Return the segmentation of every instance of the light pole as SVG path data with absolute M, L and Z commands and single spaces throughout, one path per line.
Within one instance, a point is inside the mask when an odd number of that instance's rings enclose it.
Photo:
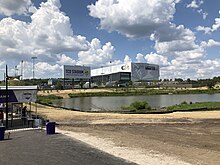
M 112 83 L 112 64 L 111 66 L 112 61 L 110 61 L 110 83 Z
M 20 75 L 20 80 L 22 80 L 24 75 L 23 74 L 23 59 L 20 64 L 20 73 L 21 77 Z
M 6 64 L 6 67 L 5 80 L 6 81 L 5 84 L 6 88 L 5 92 L 6 96 L 6 129 L 8 129 L 8 93 L 9 95 L 8 88 L 8 78 L 9 80 L 8 73 L 8 68 Z
M 103 73 L 104 75 L 103 70 L 103 66 L 101 66 L 102 70 L 102 74 L 101 72 L 102 78 L 102 86 L 103 84 Z
M 34 69 L 35 69 L 34 64 L 35 59 L 37 59 L 36 55 L 35 57 L 34 55 L 32 58 L 31 56 L 33 68 L 33 80 L 35 78 L 35 74 Z

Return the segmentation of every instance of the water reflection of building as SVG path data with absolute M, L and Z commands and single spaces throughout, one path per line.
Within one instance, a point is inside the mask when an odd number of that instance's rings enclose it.
M 134 82 L 148 82 L 156 80 L 159 80 L 159 65 L 152 64 L 146 63 L 134 63 L 130 62 L 130 63 L 109 66 L 91 70 L 91 76 L 92 82 L 98 83 L 99 82 L 109 83 L 114 82 L 123 83 L 131 81 Z

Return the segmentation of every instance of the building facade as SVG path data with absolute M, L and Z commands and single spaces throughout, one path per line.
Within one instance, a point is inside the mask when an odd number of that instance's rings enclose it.
M 80 85 L 91 80 L 91 68 L 86 66 L 72 65 L 64 65 L 63 68 L 63 88 L 74 88 L 74 86 L 76 86 L 80 87 Z
M 149 82 L 157 80 L 159 80 L 159 65 L 152 64 L 146 63 L 134 63 L 130 62 L 130 63 L 115 65 L 97 68 L 98 69 L 92 69 L 91 71 L 90 67 L 84 66 L 78 66 L 64 65 L 63 68 L 63 88 L 75 88 L 77 87 L 82 88 L 84 83 L 89 83 L 89 87 L 93 84 L 97 85 L 98 86 L 110 84 L 119 84 L 131 82 Z
M 159 80 L 159 65 L 152 64 L 146 63 L 134 63 L 130 62 L 130 63 L 123 64 L 105 67 L 103 67 L 96 69 L 92 69 L 91 72 L 91 78 L 92 82 L 96 83 L 99 82 L 105 82 L 103 83 L 110 82 L 115 82 L 122 83 L 131 81 L 134 82 L 148 82 L 156 80 Z

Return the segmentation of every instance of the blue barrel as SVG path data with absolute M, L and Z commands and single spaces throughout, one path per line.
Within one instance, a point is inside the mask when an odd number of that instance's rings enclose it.
M 55 134 L 55 122 L 47 122 L 46 125 L 46 133 L 49 134 Z
M 5 128 L 5 126 L 0 126 L 0 140 L 4 140 Z

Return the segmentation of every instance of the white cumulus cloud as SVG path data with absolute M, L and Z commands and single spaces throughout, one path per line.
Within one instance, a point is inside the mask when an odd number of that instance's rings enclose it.
M 202 0 L 192 0 L 192 2 L 186 6 L 188 7 L 186 8 L 198 8 L 205 2 Z
M 89 44 L 89 49 L 86 51 L 80 51 L 78 54 L 78 59 L 77 64 L 84 65 L 89 65 L 95 67 L 93 66 L 101 65 L 105 63 L 107 63 L 112 60 L 113 54 L 114 56 L 115 49 L 110 42 L 108 42 L 103 45 L 101 43 L 99 39 L 95 38 Z
M 31 1 L 32 0 L 1 0 L 0 3 L 0 14 L 7 16 L 10 16 L 16 14 L 20 15 L 29 13 L 30 12 L 34 12 L 36 9 L 33 5 Z
M 124 63 L 128 63 L 133 61 L 132 60 L 127 54 L 124 59 Z
M 199 47 L 195 42 L 196 38 L 194 33 L 189 29 L 186 28 L 182 25 L 175 25 L 172 21 L 173 17 L 175 13 L 175 5 L 180 1 L 170 0 L 166 1 L 160 0 L 138 0 L 140 1 L 132 0 L 128 1 L 124 0 L 116 0 L 112 1 L 102 0 L 98 0 L 96 3 L 88 6 L 91 16 L 100 19 L 100 24 L 101 28 L 110 31 L 116 31 L 128 37 L 147 37 L 154 41 L 155 41 L 155 48 L 158 54 L 165 53 L 178 53 L 184 51 L 192 51 Z
M 136 62 L 140 63 L 145 62 L 144 55 L 140 53 L 139 52 L 136 56 Z
M 132 0 L 126 1 L 128 0 L 98 0 L 95 4 L 89 5 L 88 8 L 90 12 L 90 16 L 100 19 L 100 24 L 101 28 L 110 31 L 116 31 L 128 37 L 138 37 L 149 36 L 158 28 L 162 25 L 169 23 L 169 21 L 173 19 L 173 16 L 175 12 L 175 4 L 179 2 L 176 0 L 166 0 L 168 1 L 160 0 Z
M 207 47 L 220 46 L 220 42 L 216 41 L 212 39 L 209 39 L 208 42 L 203 41 L 201 44 L 203 48 L 204 46 L 204 48 Z
M 207 12 L 203 12 L 203 11 L 204 10 L 200 9 L 196 11 L 201 15 L 203 16 L 201 17 L 205 20 L 207 18 L 208 14 Z
M 41 3 L 41 7 L 31 16 L 32 21 L 30 25 L 28 27 L 31 34 L 32 35 L 35 42 L 35 47 L 43 48 L 46 52 L 47 51 L 55 53 L 60 53 L 66 51 L 74 51 L 83 50 L 87 49 L 87 45 L 86 38 L 82 36 L 74 36 L 73 33 L 70 22 L 69 17 L 67 16 L 62 12 L 61 12 L 59 8 L 61 7 L 59 0 L 49 0 L 45 3 Z
M 168 61 L 168 58 L 158 54 L 154 53 L 150 52 L 152 53 L 146 55 L 145 58 L 148 63 L 151 63 L 160 65 L 162 67 L 170 65 Z
M 36 78 L 42 78 L 40 77 L 49 78 L 55 77 L 59 78 L 62 77 L 62 66 L 61 66 L 57 64 L 51 65 L 53 64 L 49 64 L 45 62 L 38 62 L 40 63 L 36 63 L 35 68 Z
M 144 37 L 156 42 L 154 46 L 156 53 L 150 53 L 145 56 L 139 53 L 136 57 L 136 61 L 139 62 L 145 61 L 158 64 L 163 67 L 161 69 L 162 75 L 167 76 L 172 78 L 176 76 L 179 77 L 195 77 L 195 74 L 201 65 L 201 61 L 204 61 L 206 51 L 203 44 L 198 44 L 195 33 L 191 30 L 183 25 L 177 25 L 172 22 L 176 11 L 175 6 L 180 1 L 170 0 L 165 1 L 163 0 L 128 0 L 98 0 L 96 3 L 88 6 L 91 16 L 100 20 L 100 28 L 110 32 L 115 31 L 130 38 Z M 187 7 L 197 9 L 199 13 L 203 15 L 203 20 L 209 14 L 198 8 L 203 4 L 203 0 L 193 1 Z M 218 19 L 215 19 L 215 23 L 212 27 L 213 30 L 218 29 Z M 210 31 L 207 27 L 205 31 L 209 32 Z M 198 28 L 203 29 L 203 26 Z
M 202 31 L 206 34 L 210 34 L 211 30 L 211 28 L 210 27 L 198 26 L 196 28 L 197 31 Z
M 215 76 L 220 74 L 220 59 L 216 59 L 212 60 L 206 60 L 202 61 L 200 67 L 198 67 L 197 74 L 200 77 L 205 78 L 209 78 L 208 76 L 214 77 Z
M 218 18 L 215 18 L 215 23 L 209 27 L 200 26 L 196 27 L 197 32 L 198 31 L 202 31 L 207 34 L 211 34 L 209 33 L 216 31 L 220 28 L 220 17 L 216 17 Z M 220 10 L 219 13 L 220 15 Z
M 57 56 L 58 60 L 57 63 L 63 65 L 76 65 L 77 64 L 76 60 L 74 60 L 70 57 L 64 54 L 60 55 Z
M 84 50 L 88 50 L 88 43 L 85 37 L 80 35 L 75 36 L 72 30 L 69 17 L 59 10 L 61 6 L 59 0 L 48 0 L 47 2 L 41 3 L 39 9 L 37 9 L 35 13 L 31 15 L 31 21 L 28 23 L 10 18 L 3 18 L 0 22 L 0 57 L 9 60 L 17 61 L 17 63 L 22 60 L 29 60 L 33 56 L 38 56 L 39 61 L 47 59 L 56 61 L 56 55 L 64 52 L 68 52 Z

